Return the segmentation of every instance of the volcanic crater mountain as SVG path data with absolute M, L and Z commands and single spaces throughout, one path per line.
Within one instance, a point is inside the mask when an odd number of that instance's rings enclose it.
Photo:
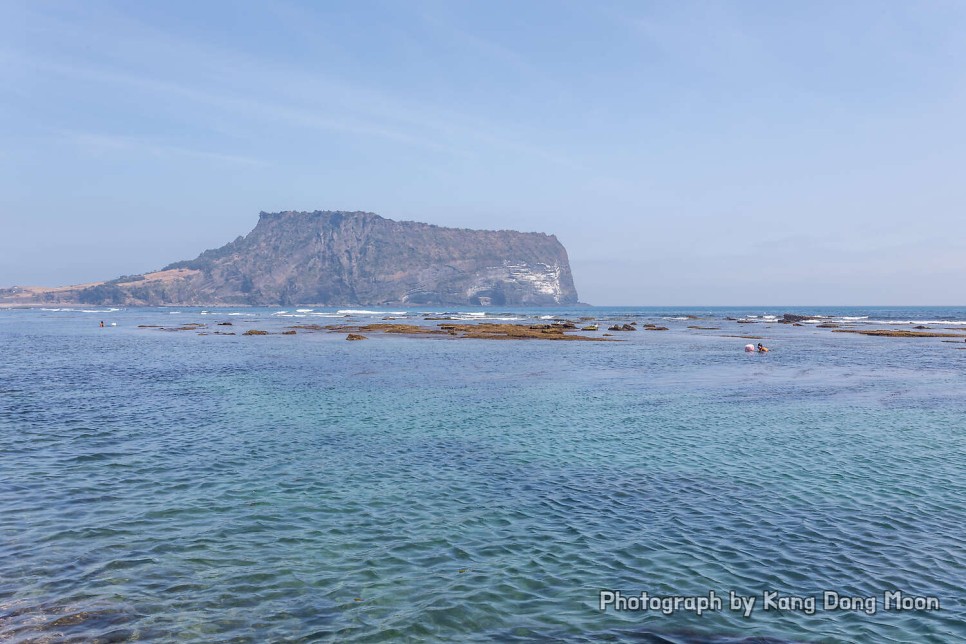
M 50 289 L 17 287 L 0 291 L 0 303 L 77 303 L 107 305 L 218 305 L 287 306 L 299 304 L 328 305 L 501 305 L 556 306 L 578 303 L 566 250 L 552 234 L 456 229 L 422 223 L 394 221 L 372 213 L 336 211 L 288 212 L 262 213 L 253 231 L 219 248 L 205 251 L 195 259 L 173 263 L 157 272 L 122 277 L 108 282 Z

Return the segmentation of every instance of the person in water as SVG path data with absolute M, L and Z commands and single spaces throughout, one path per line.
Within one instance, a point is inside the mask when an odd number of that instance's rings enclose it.
M 100 327 L 103 328 L 105 327 L 103 326 L 105 326 L 103 321 L 100 321 Z
M 762 343 L 758 343 L 757 347 L 757 351 L 760 352 L 767 352 L 770 350 L 769 349 L 763 346 Z

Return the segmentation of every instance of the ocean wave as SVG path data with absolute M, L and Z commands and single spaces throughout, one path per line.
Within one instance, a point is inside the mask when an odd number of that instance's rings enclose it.
M 895 325 L 942 325 L 961 326 L 966 325 L 966 321 L 960 320 L 868 320 L 868 323 L 872 324 Z
M 338 310 L 337 313 L 341 315 L 380 315 L 386 313 L 381 311 L 365 310 L 346 309 L 344 310 Z
M 109 309 L 97 310 L 99 309 L 87 310 L 82 310 L 79 312 L 86 313 L 107 313 L 116 312 L 120 310 L 119 308 L 107 308 Z M 64 310 L 69 310 L 68 308 Z
M 336 316 L 382 316 L 391 315 L 398 316 L 407 315 L 408 311 L 382 311 L 359 309 L 343 309 L 336 312 Z
M 296 312 L 301 313 L 309 313 L 314 311 L 314 309 L 296 309 Z

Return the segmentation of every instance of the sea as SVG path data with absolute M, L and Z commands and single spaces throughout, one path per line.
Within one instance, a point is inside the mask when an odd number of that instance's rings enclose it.
M 0 642 L 624 642 L 671 643 L 804 642 L 966 642 L 966 308 L 788 307 L 355 308 L 76 308 L 0 310 Z M 366 341 L 346 342 L 346 330 L 290 329 L 305 325 L 446 324 L 440 321 L 599 325 L 598 330 L 573 332 L 609 342 L 465 339 L 369 333 Z M 876 337 L 845 331 L 907 329 L 935 337 Z M 760 343 L 770 352 L 745 352 L 745 345 Z M 782 324 L 786 312 L 807 318 Z

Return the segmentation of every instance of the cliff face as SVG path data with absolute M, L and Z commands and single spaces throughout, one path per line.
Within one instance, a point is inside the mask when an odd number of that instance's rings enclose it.
M 540 306 L 571 305 L 578 302 L 565 249 L 553 235 L 507 231 L 481 231 L 444 228 L 421 223 L 392 221 L 368 212 L 301 212 L 261 213 L 258 224 L 248 235 L 217 249 L 206 251 L 194 260 L 175 263 L 158 272 L 59 292 L 57 302 L 72 300 L 90 304 L 159 305 L 296 305 L 521 305 Z

